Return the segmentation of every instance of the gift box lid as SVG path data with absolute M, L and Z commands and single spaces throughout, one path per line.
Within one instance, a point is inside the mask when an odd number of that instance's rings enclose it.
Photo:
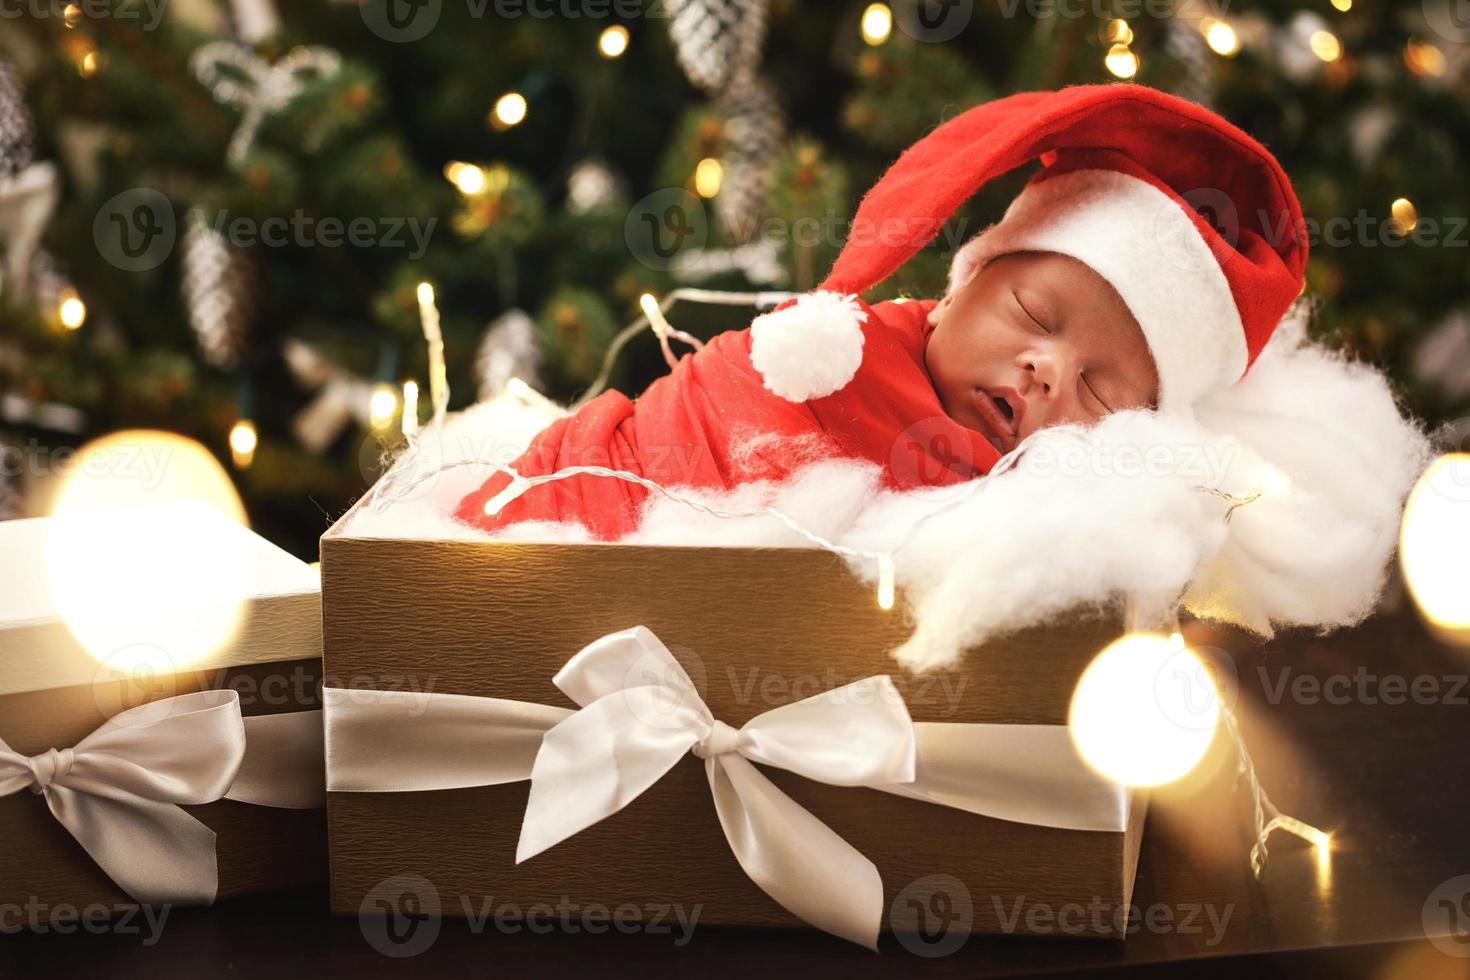
M 158 634 L 176 638 L 180 622 L 213 622 L 218 637 L 181 652 L 173 661 L 181 669 L 209 669 L 320 657 L 320 582 L 319 571 L 210 507 L 200 504 L 172 504 L 80 518 L 49 517 L 0 521 L 0 695 L 93 683 L 110 649 L 154 641 L 147 623 L 160 623 Z M 157 608 L 116 609 L 117 601 L 140 595 Z M 154 528 L 166 531 L 167 547 L 149 548 Z M 161 562 L 174 563 L 178 571 L 152 582 Z M 106 525 L 126 531 L 114 539 L 96 532 Z M 94 610 L 111 621 L 81 623 Z M 100 641 L 111 629 L 117 640 Z

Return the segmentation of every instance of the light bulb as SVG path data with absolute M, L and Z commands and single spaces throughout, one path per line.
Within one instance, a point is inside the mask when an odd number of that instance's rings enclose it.
M 602 30 L 598 40 L 598 51 L 605 59 L 615 59 L 621 56 L 627 49 L 629 42 L 629 31 L 622 25 L 614 25 Z
M 246 469 L 253 463 L 253 459 L 258 443 L 258 434 L 254 425 L 250 420 L 240 419 L 233 425 L 228 437 L 233 463 L 239 469 Z
M 527 115 L 528 107 L 526 99 L 519 92 L 510 92 L 501 96 L 494 105 L 491 116 L 492 125 L 499 129 L 508 129 L 521 123 Z
M 864 41 L 871 46 L 877 46 L 885 43 L 891 35 L 893 20 L 891 9 L 886 3 L 870 3 L 861 14 L 861 31 Z

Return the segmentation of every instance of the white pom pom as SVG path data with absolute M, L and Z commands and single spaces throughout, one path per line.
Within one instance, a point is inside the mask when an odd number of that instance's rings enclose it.
M 750 328 L 752 365 L 763 375 L 765 388 L 794 403 L 829 395 L 849 384 L 861 364 L 864 339 L 862 326 L 867 317 L 854 296 L 826 291 L 817 291 L 802 296 L 793 305 L 757 318 Z

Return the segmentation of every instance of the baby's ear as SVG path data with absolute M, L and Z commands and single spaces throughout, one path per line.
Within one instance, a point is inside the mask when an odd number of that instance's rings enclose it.
M 931 325 L 936 325 L 953 301 L 954 297 L 953 292 L 948 292 L 930 309 L 927 315 L 927 322 Z

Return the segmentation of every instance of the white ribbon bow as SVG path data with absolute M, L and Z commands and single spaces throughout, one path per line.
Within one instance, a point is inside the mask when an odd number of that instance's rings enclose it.
M 243 160 L 268 113 L 281 109 L 302 92 L 306 83 L 334 75 L 340 70 L 341 58 L 334 50 L 321 47 L 296 47 L 274 65 L 258 56 L 248 47 L 232 41 L 216 41 L 200 46 L 191 57 L 191 67 L 200 82 L 210 89 L 217 102 L 241 107 L 244 113 L 228 147 L 227 158 L 234 165 Z
M 319 763 L 312 765 L 312 750 L 320 748 L 320 711 L 300 712 L 249 719 L 252 744 L 247 761 L 246 719 L 242 719 L 237 691 L 206 690 L 143 704 L 117 714 L 71 748 L 53 748 L 35 756 L 21 756 L 0 739 L 0 797 L 28 788 L 44 797 L 51 812 L 102 869 L 126 893 L 142 904 L 212 904 L 218 883 L 214 830 L 180 808 L 228 798 L 265 805 L 306 808 L 322 806 L 324 795 Z M 272 771 L 288 772 L 288 779 L 271 778 Z
M 781 905 L 812 925 L 875 950 L 884 905 L 882 879 L 873 863 L 767 779 L 752 763 L 775 766 L 821 782 L 845 787 L 910 782 L 914 779 L 916 746 L 913 724 L 901 697 L 887 675 L 874 676 L 760 714 L 737 730 L 713 717 L 680 664 L 650 630 L 640 626 L 607 635 L 578 652 L 555 676 L 552 682 L 582 708 L 547 730 L 535 759 L 516 860 L 523 861 L 620 810 L 643 793 L 690 751 L 703 758 L 717 813 L 736 860 L 755 883 Z

